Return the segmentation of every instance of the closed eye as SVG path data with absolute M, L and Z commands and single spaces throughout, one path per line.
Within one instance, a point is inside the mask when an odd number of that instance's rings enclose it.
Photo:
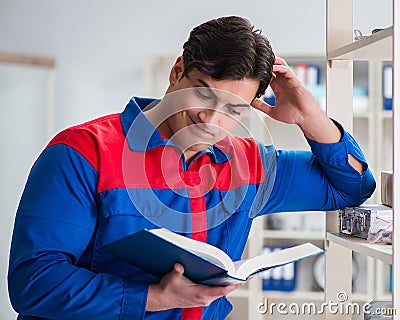
M 240 112 L 234 109 L 236 108 L 232 107 L 229 107 L 229 112 L 234 115 L 240 116 L 241 114 L 241 112 Z
M 214 97 L 209 95 L 206 91 L 205 88 L 196 88 L 195 91 L 196 95 L 202 99 L 206 100 L 210 100 L 215 98 Z
M 249 106 L 246 104 L 241 104 L 237 105 L 227 104 L 226 107 L 229 113 L 235 116 L 240 116 L 244 111 L 248 110 Z

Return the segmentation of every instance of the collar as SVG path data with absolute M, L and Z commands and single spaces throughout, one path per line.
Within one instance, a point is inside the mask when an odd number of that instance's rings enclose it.
M 142 152 L 150 150 L 157 147 L 169 145 L 179 148 L 178 146 L 168 139 L 165 139 L 157 129 L 153 125 L 144 114 L 143 110 L 156 104 L 160 101 L 159 100 L 150 98 L 132 97 L 125 109 L 121 114 L 120 117 L 123 129 L 125 135 L 130 149 L 134 151 Z M 214 145 L 199 153 L 199 155 L 203 153 L 209 154 L 211 159 L 217 164 L 222 163 L 230 159 L 230 156 L 216 146 Z

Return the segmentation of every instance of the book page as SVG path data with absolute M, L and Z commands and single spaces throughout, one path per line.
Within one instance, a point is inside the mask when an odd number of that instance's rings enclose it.
M 236 272 L 229 275 L 236 277 L 240 279 L 246 279 L 250 276 L 256 273 L 264 270 L 270 268 L 283 265 L 292 262 L 300 260 L 304 258 L 319 254 L 324 252 L 324 250 L 310 243 L 306 243 L 301 245 L 266 254 L 257 256 L 253 258 L 238 261 L 234 263 L 236 268 Z
M 214 263 L 228 271 L 228 273 L 235 273 L 235 267 L 233 262 L 227 254 L 218 248 L 206 243 L 205 243 L 185 237 L 163 228 L 148 230 L 164 239 L 198 255 Z

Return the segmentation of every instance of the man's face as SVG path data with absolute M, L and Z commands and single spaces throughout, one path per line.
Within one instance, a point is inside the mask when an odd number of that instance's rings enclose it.
M 178 144 L 184 150 L 190 150 L 197 152 L 205 149 L 226 137 L 240 120 L 243 115 L 249 108 L 256 94 L 259 85 L 258 81 L 252 79 L 232 80 L 216 80 L 205 75 L 198 71 L 191 71 L 187 77 L 179 78 L 175 83 L 171 84 L 167 93 L 163 100 L 164 104 L 168 110 L 163 110 L 170 115 L 166 119 L 164 124 L 168 129 L 171 140 Z

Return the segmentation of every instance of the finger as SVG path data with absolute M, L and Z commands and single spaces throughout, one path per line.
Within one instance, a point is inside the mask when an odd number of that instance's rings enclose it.
M 235 284 L 225 287 L 227 288 L 225 289 L 229 292 L 227 293 L 233 292 L 233 291 L 238 289 L 239 288 L 246 283 L 244 281 L 243 283 Z
M 232 285 L 224 286 L 220 286 L 210 287 L 208 294 L 213 297 L 220 297 L 228 295 L 228 294 L 242 286 L 244 284 L 234 284 Z
M 174 263 L 174 270 L 180 274 L 181 275 L 183 275 L 184 271 L 184 267 L 180 264 L 178 263 Z
M 281 65 L 288 66 L 287 62 L 282 58 L 278 57 L 275 57 L 275 59 L 274 64 L 277 65 Z
M 255 99 L 251 104 L 251 106 L 267 114 L 269 114 L 275 107 L 270 105 L 264 101 L 260 99 Z
M 274 65 L 273 68 L 273 73 L 286 76 L 289 77 L 290 75 L 290 77 L 294 76 L 294 73 L 290 67 L 286 65 Z

